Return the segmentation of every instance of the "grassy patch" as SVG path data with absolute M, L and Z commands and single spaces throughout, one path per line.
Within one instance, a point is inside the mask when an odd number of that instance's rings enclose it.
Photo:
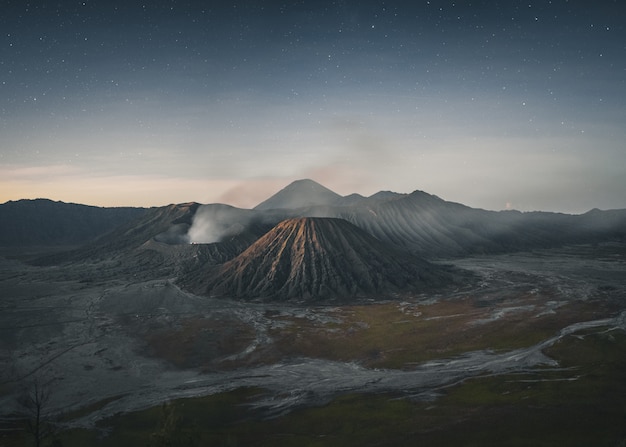
M 449 390 L 448 394 L 437 403 L 438 408 L 455 412 L 467 418 L 458 423 L 452 432 L 440 431 L 426 437 L 437 445 L 444 445 L 459 438 L 465 439 L 465 445 L 601 446 L 616 447 L 626 440 L 626 336 L 622 330 L 609 333 L 596 332 L 585 335 L 575 334 L 566 337 L 548 350 L 548 354 L 557 359 L 564 369 L 554 370 L 550 369 L 540 370 L 533 373 L 496 376 L 472 379 Z
M 159 328 L 148 332 L 144 336 L 151 354 L 163 359 L 180 368 L 197 368 L 207 370 L 225 366 L 221 362 L 223 358 L 243 351 L 255 338 L 255 333 L 253 328 L 240 321 L 233 318 L 214 319 L 210 318 L 191 318 L 180 321 L 175 328 Z
M 580 320 L 587 314 L 589 319 L 597 318 L 598 308 L 594 303 L 575 302 L 559 308 L 558 312 L 537 316 L 541 312 L 532 307 L 507 314 L 502 318 L 476 324 L 476 320 L 487 320 L 493 313 L 506 306 L 507 302 L 491 307 L 484 307 L 471 298 L 442 302 L 426 305 L 391 303 L 344 307 L 336 310 L 334 315 L 341 323 L 322 323 L 301 318 L 291 317 L 287 319 L 290 324 L 274 329 L 271 333 L 280 356 L 303 356 L 344 361 L 358 361 L 368 366 L 394 368 L 409 368 L 418 363 L 439 358 L 454 356 L 468 351 L 488 349 L 499 350 L 508 350 L 530 346 L 554 335 L 564 326 Z
M 283 416 L 269 420 L 248 406 L 264 392 L 255 388 L 246 388 L 203 398 L 174 401 L 168 405 L 130 414 L 120 415 L 102 422 L 99 428 L 104 431 L 77 431 L 65 433 L 62 441 L 65 446 L 91 445 L 96 446 L 153 446 L 168 436 L 175 440 L 169 445 L 268 446 L 452 446 L 548 446 L 579 447 L 596 446 L 616 447 L 623 445 L 626 437 L 626 334 L 622 331 L 595 331 L 570 335 L 549 349 L 549 354 L 558 360 L 563 368 L 547 368 L 525 373 L 478 377 L 447 389 L 442 397 L 433 402 L 412 401 L 397 394 L 352 394 L 339 396 L 327 405 L 299 409 Z
M 246 431 L 247 420 L 255 415 L 246 405 L 262 391 L 255 388 L 240 388 L 231 392 L 200 398 L 176 400 L 161 406 L 137 412 L 118 415 L 102 421 L 96 430 L 73 430 L 65 432 L 61 438 L 64 447 L 85 446 L 117 447 L 158 446 L 164 445 L 175 446 L 182 446 L 237 445 L 234 441 Z

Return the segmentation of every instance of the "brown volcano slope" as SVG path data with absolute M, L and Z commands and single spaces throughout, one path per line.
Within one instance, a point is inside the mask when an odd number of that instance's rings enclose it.
M 277 300 L 364 297 L 378 297 L 382 298 L 402 292 L 413 292 L 449 284 L 452 277 L 445 269 L 414 257 L 384 244 L 356 226 L 342 219 L 328 218 L 296 218 L 281 222 L 236 258 L 209 271 L 207 276 L 194 281 L 200 293 L 218 296 L 253 299 L 258 298 L 268 298 Z

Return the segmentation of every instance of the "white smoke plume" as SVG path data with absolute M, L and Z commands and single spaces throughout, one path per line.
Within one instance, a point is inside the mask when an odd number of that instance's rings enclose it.
M 192 224 L 187 233 L 189 243 L 201 243 L 205 244 L 223 241 L 224 239 L 241 233 L 252 220 L 253 212 L 221 204 L 200 205 L 193 218 Z

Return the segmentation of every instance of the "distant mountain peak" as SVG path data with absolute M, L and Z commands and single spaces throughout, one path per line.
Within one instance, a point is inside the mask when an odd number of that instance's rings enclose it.
M 295 209 L 319 205 L 332 205 L 337 203 L 343 197 L 311 179 L 301 179 L 293 182 L 254 208 L 256 210 L 285 209 Z
M 317 182 L 311 179 L 305 178 L 307 179 L 299 179 L 294 181 L 288 185 L 285 189 L 291 187 L 306 187 L 321 188 L 328 189 L 324 187 L 324 186 Z
M 390 200 L 405 197 L 406 195 L 407 194 L 393 192 L 391 191 L 380 191 L 368 197 L 368 199 L 372 200 L 381 201 Z

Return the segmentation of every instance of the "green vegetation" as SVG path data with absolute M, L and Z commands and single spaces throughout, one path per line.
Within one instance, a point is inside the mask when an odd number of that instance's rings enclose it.
M 473 379 L 451 390 L 437 405 L 443 408 L 455 409 L 459 414 L 475 414 L 457 425 L 454 431 L 434 433 L 428 439 L 443 443 L 453 435 L 473 440 L 463 445 L 601 446 L 616 447 L 626 442 L 626 338 L 626 334 L 621 331 L 569 335 L 546 351 L 549 355 L 559 360 L 563 368 L 556 370 L 546 369 L 527 374 L 506 375 Z
M 63 446 L 98 446 L 131 447 L 191 446 L 236 445 L 231 443 L 239 436 L 239 429 L 244 429 L 246 424 L 245 420 L 252 416 L 246 404 L 251 402 L 262 391 L 254 388 L 241 388 L 231 392 L 200 398 L 178 400 L 142 411 L 118 415 L 103 421 L 96 430 L 74 430 L 66 432 L 62 438 Z
M 150 331 L 144 335 L 144 339 L 147 343 L 150 353 L 166 360 L 179 368 L 197 368 L 206 370 L 216 368 L 217 366 L 224 367 L 223 358 L 240 352 L 254 340 L 255 334 L 253 327 L 232 318 L 189 318 L 179 322 L 176 328 L 162 328 Z
M 72 431 L 62 435 L 63 446 L 159 446 L 163 445 L 210 446 L 457 446 L 598 446 L 621 447 L 626 438 L 626 333 L 619 331 L 597 331 L 569 335 L 546 351 L 560 362 L 562 368 L 543 368 L 525 373 L 478 377 L 441 391 L 443 396 L 433 402 L 415 401 L 396 394 L 352 394 L 340 396 L 324 406 L 302 408 L 280 417 L 270 419 L 248 406 L 265 391 L 253 388 L 244 388 L 213 396 L 175 401 L 163 406 L 102 421 L 99 431 Z
M 469 351 L 490 349 L 495 350 L 509 350 L 531 346 L 556 334 L 558 329 L 585 318 L 594 319 L 601 310 L 597 304 L 576 302 L 560 308 L 558 314 L 537 315 L 540 311 L 530 309 L 512 313 L 503 318 L 479 324 L 473 324 L 476 320 L 488 318 L 498 307 L 480 307 L 470 297 L 462 300 L 444 301 L 426 305 L 406 305 L 391 303 L 341 307 L 333 315 L 342 322 L 322 324 L 302 318 L 291 318 L 287 320 L 290 324 L 274 330 L 271 335 L 281 356 L 303 356 L 344 361 L 358 361 L 368 366 L 391 368 L 408 368 L 425 361 L 458 355 Z

